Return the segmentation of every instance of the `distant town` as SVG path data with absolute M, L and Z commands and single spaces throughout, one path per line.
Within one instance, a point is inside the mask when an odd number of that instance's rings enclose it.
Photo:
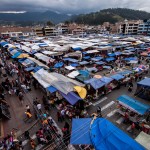
M 3 38 L 17 38 L 34 36 L 44 37 L 42 36 L 52 37 L 65 34 L 69 34 L 85 36 L 88 34 L 115 34 L 134 35 L 150 35 L 150 20 L 126 20 L 126 18 L 123 22 L 119 22 L 114 24 L 108 23 L 110 22 L 105 22 L 101 25 L 96 26 L 92 26 L 83 24 L 71 23 L 60 23 L 56 25 L 50 25 L 47 23 L 48 25 L 42 26 L 24 27 L 18 26 L 0 26 L 0 36 Z

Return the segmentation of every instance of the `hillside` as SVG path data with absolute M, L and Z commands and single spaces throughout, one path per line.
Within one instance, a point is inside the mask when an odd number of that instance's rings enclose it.
M 59 14 L 55 12 L 51 11 L 47 11 L 45 12 L 28 12 L 21 14 L 7 14 L 9 13 L 3 14 L 5 13 L 1 14 L 0 15 L 0 23 L 12 23 L 10 22 L 22 24 L 27 24 L 39 22 L 45 22 L 50 21 L 54 23 L 57 23 L 62 22 L 71 18 L 69 16 L 65 14 L 61 14 L 61 13 Z
M 150 19 L 150 13 L 143 11 L 129 9 L 123 8 L 115 8 L 113 9 L 105 9 L 98 12 L 95 12 L 87 14 L 83 14 L 76 16 L 73 17 L 72 20 L 73 21 L 77 23 L 82 23 L 92 25 L 97 25 L 101 24 L 105 22 L 115 23 L 119 21 L 123 21 L 125 19 L 132 20 L 136 20 L 140 19 L 141 20 Z

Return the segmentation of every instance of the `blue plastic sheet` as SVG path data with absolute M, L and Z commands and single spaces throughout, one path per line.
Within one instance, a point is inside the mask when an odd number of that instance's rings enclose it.
M 15 53 L 12 57 L 13 58 L 18 58 L 16 57 L 20 56 L 21 52 L 19 52 Z
M 138 86 L 147 87 L 145 88 L 150 88 L 150 78 L 146 78 L 144 79 L 136 84 L 138 84 Z
M 73 117 L 72 122 L 72 129 L 71 133 L 70 144 L 78 145 L 81 144 L 89 144 L 91 145 L 92 143 L 90 137 L 90 131 L 89 133 L 90 126 L 91 118 L 86 118 L 74 119 Z
M 57 89 L 55 87 L 51 86 L 50 86 L 46 89 L 51 93 L 53 93 L 57 91 Z
M 106 84 L 109 84 L 112 80 L 113 82 L 113 79 L 108 77 L 104 77 L 106 76 L 103 77 L 99 79 Z
M 76 104 L 79 100 L 82 100 L 80 97 L 73 92 L 69 92 L 67 95 L 59 91 L 62 96 L 72 105 Z
M 143 115 L 150 110 L 150 105 L 147 105 L 140 102 L 126 95 L 121 95 L 121 96 L 117 98 L 117 100 L 123 103 L 133 109 L 140 114 Z
M 65 64 L 63 62 L 59 62 L 55 64 L 54 67 L 56 68 L 60 68 Z
M 104 82 L 99 79 L 93 78 L 84 82 L 85 84 L 89 84 L 96 90 L 104 86 L 105 84 L 105 82 Z
M 108 62 L 113 61 L 116 59 L 113 57 L 108 57 L 110 58 L 106 58 L 107 63 Z
M 109 121 L 104 118 L 97 118 L 91 126 L 90 130 L 90 137 L 93 145 L 96 150 L 145 150 L 145 148 L 138 143 L 117 127 L 114 125 Z
M 97 62 L 94 63 L 100 65 L 102 65 L 106 63 L 102 61 L 101 61 Z
M 110 77 L 118 81 L 124 78 L 125 77 L 119 74 L 117 74 L 110 76 Z
M 73 119 L 72 122 L 72 128 L 71 135 L 70 144 L 77 145 L 81 144 L 82 145 L 93 145 L 95 150 L 145 150 L 145 148 L 138 143 L 117 127 L 114 125 L 109 121 L 104 118 L 99 118 L 95 119 L 93 123 L 91 124 L 92 119 L 90 118 L 82 118 L 78 119 Z

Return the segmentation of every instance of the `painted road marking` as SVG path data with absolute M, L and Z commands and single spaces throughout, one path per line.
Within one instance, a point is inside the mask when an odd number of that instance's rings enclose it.
M 124 118 L 122 117 L 120 117 L 116 122 L 117 124 L 121 124 L 123 122 Z
M 117 109 L 115 109 L 112 111 L 108 114 L 107 113 L 107 117 L 110 117 L 114 115 L 117 111 Z
M 116 102 L 112 101 L 111 102 L 101 108 L 101 112 L 102 111 L 106 109 L 115 103 Z
M 130 131 L 131 129 L 131 124 L 126 130 L 126 131 Z
M 107 99 L 107 97 L 105 97 L 96 102 L 91 105 L 95 106 L 101 103 Z
M 23 147 L 24 146 L 28 143 L 29 140 L 24 140 L 22 143 Z

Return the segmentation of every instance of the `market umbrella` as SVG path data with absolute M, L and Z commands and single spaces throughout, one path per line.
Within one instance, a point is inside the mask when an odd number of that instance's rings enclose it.
M 103 77 L 100 75 L 96 75 L 93 77 L 99 79 Z
M 29 55 L 25 53 L 20 54 L 17 58 L 25 58 L 29 57 Z
M 83 99 L 86 97 L 87 92 L 85 88 L 79 86 L 75 86 L 74 89 L 78 92 L 79 96 Z

